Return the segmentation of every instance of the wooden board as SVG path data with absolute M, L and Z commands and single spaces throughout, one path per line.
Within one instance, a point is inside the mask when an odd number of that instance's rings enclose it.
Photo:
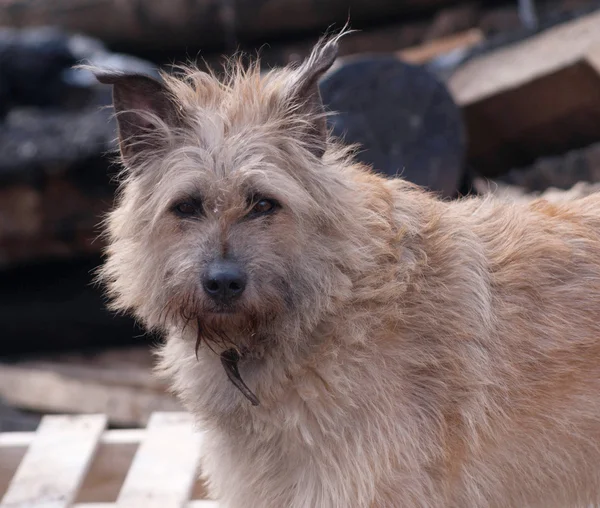
M 400 59 L 409 63 L 418 64 L 424 64 L 440 56 L 456 50 L 463 50 L 474 46 L 484 40 L 484 33 L 479 29 L 475 28 L 470 30 L 431 41 L 418 46 L 405 49 L 396 53 Z
M 100 415 L 74 416 L 46 416 L 36 433 L 0 433 L 0 508 L 183 508 L 218 508 L 218 504 L 208 499 L 199 475 L 198 466 L 202 443 L 202 435 L 195 431 L 191 417 L 181 412 L 162 412 L 152 414 L 147 429 L 105 430 L 106 416 Z
M 145 437 L 132 463 L 116 503 L 118 508 L 183 508 L 190 496 L 197 473 L 196 468 L 199 460 L 200 446 L 200 435 L 194 432 L 191 416 L 180 414 L 158 413 L 151 417 Z
M 181 404 L 171 395 L 166 393 L 166 389 L 151 376 L 150 368 L 137 368 L 133 365 L 117 365 L 111 368 L 104 365 L 74 365 L 64 362 L 25 362 L 21 364 L 0 364 L 0 396 L 9 403 L 19 408 L 45 413 L 106 413 L 111 423 L 123 426 L 132 426 L 145 425 L 153 411 L 181 411 Z
M 463 109 L 470 141 L 468 159 L 475 170 L 487 176 L 494 176 L 511 168 L 528 165 L 538 157 L 558 154 L 588 145 L 600 139 L 600 11 L 554 27 L 524 41 L 473 59 L 458 69 L 448 81 L 448 85 L 455 100 Z

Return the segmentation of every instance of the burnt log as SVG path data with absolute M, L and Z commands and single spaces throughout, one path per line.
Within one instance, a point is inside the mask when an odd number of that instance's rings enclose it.
M 115 189 L 108 173 L 109 161 L 104 155 L 112 149 L 115 130 L 109 111 L 94 109 L 71 113 L 45 113 L 38 110 L 28 112 L 24 110 L 11 112 L 4 124 L 0 124 L 0 268 L 26 262 L 75 257 L 97 252 L 100 246 L 95 244 L 99 232 L 97 226 L 103 215 L 111 206 Z

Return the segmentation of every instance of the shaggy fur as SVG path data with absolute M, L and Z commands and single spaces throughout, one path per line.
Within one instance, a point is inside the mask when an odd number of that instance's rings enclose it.
M 491 197 L 445 202 L 400 179 L 386 180 L 352 161 L 351 151 L 327 135 L 316 82 L 336 58 L 336 39 L 321 42 L 302 66 L 260 73 L 257 65 L 246 69 L 234 61 L 225 80 L 192 69 L 161 84 L 144 77 L 98 73 L 100 81 L 113 84 L 124 169 L 121 195 L 107 222 L 109 245 L 101 278 L 107 285 L 115 309 L 131 312 L 149 328 L 166 334 L 160 354 L 160 369 L 205 432 L 203 467 L 211 493 L 226 508 L 562 508 L 600 502 L 600 194 L 565 201 L 504 202 Z M 230 314 L 219 313 L 204 294 L 199 280 L 208 262 L 219 257 L 237 260 L 248 273 L 248 288 Z M 243 353 L 240 374 L 261 402 L 256 408 L 228 381 L 218 354 L 233 346 Z M 282 206 L 273 214 L 252 219 L 247 213 L 259 197 L 275 198 Z M 173 209 L 179 202 L 192 203 L 196 215 L 181 217 Z

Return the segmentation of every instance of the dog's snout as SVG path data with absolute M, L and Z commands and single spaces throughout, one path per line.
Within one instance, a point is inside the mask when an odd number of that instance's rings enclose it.
M 229 303 L 241 295 L 244 291 L 246 286 L 247 278 L 246 274 L 238 264 L 231 261 L 219 260 L 211 263 L 208 267 L 202 279 L 203 287 L 206 293 L 213 299 L 223 303 Z

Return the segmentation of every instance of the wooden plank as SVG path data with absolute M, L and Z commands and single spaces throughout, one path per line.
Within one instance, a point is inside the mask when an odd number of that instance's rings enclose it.
M 86 379 L 48 370 L 4 364 L 0 366 L 0 395 L 8 402 L 19 408 L 29 409 L 47 413 L 106 413 L 110 422 L 125 426 L 145 425 L 151 413 L 155 411 L 181 411 L 181 405 L 173 396 L 153 390 L 130 386 L 123 386 L 107 384 L 100 379 Z
M 183 508 L 189 499 L 198 473 L 197 470 L 200 453 L 201 435 L 194 430 L 192 417 L 185 414 L 163 413 L 154 413 L 149 422 L 146 435 L 137 452 L 117 500 L 116 508 Z
M 167 387 L 166 383 L 153 374 L 155 360 L 151 347 L 135 347 L 121 348 L 110 348 L 99 351 L 76 353 L 45 354 L 41 359 L 20 361 L 14 364 L 22 368 L 54 372 L 58 373 L 68 378 L 78 379 L 95 382 L 110 386 L 126 386 L 165 393 Z
M 578 61 L 600 42 L 600 11 L 557 26 L 521 42 L 479 57 L 465 64 L 453 75 L 448 84 L 455 98 L 460 105 L 470 104 L 488 97 L 496 95 L 501 91 L 518 87 L 536 78 L 548 75 Z
M 143 439 L 145 435 L 145 429 L 120 429 L 116 430 L 108 430 L 103 433 L 100 439 L 101 444 L 133 444 L 140 443 Z M 32 432 L 9 432 L 5 433 L 0 433 L 0 448 L 19 447 L 28 447 L 35 439 L 36 434 Z
M 68 508 L 72 503 L 83 480 L 96 449 L 102 432 L 106 425 L 106 417 L 102 415 L 75 416 L 74 417 L 62 416 L 45 417 L 42 421 L 33 441 L 15 474 L 14 478 L 0 504 L 0 508 Z
M 448 86 L 455 100 L 463 109 L 470 141 L 468 159 L 473 168 L 486 176 L 494 176 L 511 168 L 530 165 L 537 157 L 555 155 L 591 144 L 600 138 L 600 11 L 557 26 L 523 41 L 478 57 L 461 66 L 449 79 Z
M 484 35 L 481 29 L 475 29 L 470 30 L 428 42 L 418 46 L 409 48 L 396 52 L 396 54 L 400 59 L 409 63 L 418 64 L 424 64 L 442 55 L 458 49 L 466 49 L 474 46 L 484 40 Z

